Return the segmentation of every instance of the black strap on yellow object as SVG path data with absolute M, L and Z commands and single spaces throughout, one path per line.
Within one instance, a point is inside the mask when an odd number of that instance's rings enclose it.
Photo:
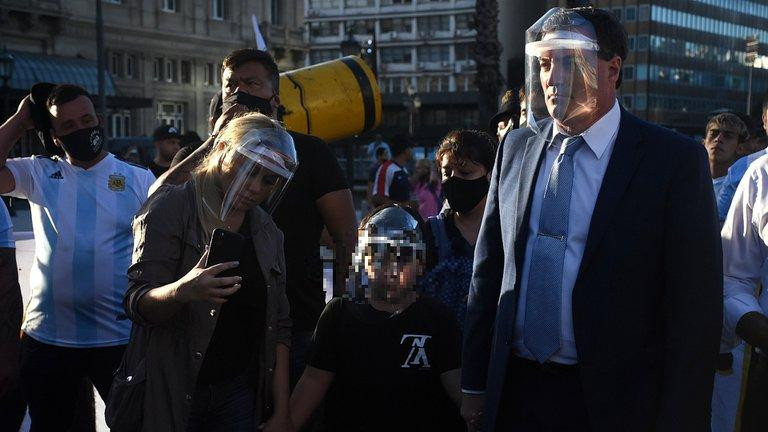
M 366 132 L 372 129 L 375 123 L 376 115 L 376 109 L 373 91 L 370 80 L 360 65 L 352 58 L 345 57 L 340 59 L 352 72 L 356 79 L 360 88 L 362 94 L 364 107 L 364 123 L 363 132 Z
M 293 79 L 292 74 L 286 72 L 285 76 L 292 82 L 294 86 L 299 92 L 299 99 L 301 107 L 304 111 L 306 116 L 306 122 L 307 126 L 306 135 L 312 135 L 311 126 L 311 115 L 310 110 L 306 107 L 305 102 L 304 88 L 300 83 Z

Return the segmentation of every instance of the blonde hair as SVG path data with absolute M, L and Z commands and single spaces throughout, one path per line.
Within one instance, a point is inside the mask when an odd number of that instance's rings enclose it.
M 231 120 L 219 134 L 212 148 L 200 163 L 194 172 L 198 174 L 205 174 L 209 175 L 214 173 L 225 163 L 229 164 L 233 157 L 242 138 L 250 131 L 254 129 L 270 128 L 275 129 L 284 129 L 281 123 L 263 114 L 254 112 L 242 115 Z M 225 143 L 221 146 L 219 143 Z

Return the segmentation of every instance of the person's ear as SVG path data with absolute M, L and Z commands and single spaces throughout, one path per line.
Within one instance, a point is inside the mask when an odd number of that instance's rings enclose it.
M 609 82 L 615 86 L 619 79 L 622 69 L 622 60 L 617 54 L 613 58 L 608 61 L 608 78 Z

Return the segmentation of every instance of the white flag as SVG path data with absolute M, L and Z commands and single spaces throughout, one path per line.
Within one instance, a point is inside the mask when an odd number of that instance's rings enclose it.
M 262 51 L 266 51 L 267 47 L 264 39 L 261 33 L 256 15 L 252 13 L 252 23 L 255 35 L 257 49 Z

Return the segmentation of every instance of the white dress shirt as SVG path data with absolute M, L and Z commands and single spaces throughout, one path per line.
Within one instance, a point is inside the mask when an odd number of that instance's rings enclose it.
M 768 290 L 764 289 L 758 298 L 757 289 L 766 272 L 765 266 L 768 255 L 768 155 L 764 155 L 750 165 L 737 188 L 721 232 L 723 252 L 724 294 L 724 322 L 722 351 L 735 346 L 738 342 L 735 332 L 736 325 L 742 316 L 750 312 L 759 312 L 765 315 L 768 311 Z
M 548 360 L 564 364 L 574 364 L 578 362 L 573 326 L 571 298 L 573 289 L 580 266 L 586 242 L 594 206 L 608 165 L 619 128 L 621 113 L 618 102 L 615 102 L 611 110 L 580 135 L 587 143 L 574 154 L 574 175 L 569 214 L 568 232 L 562 277 L 561 316 L 561 348 Z M 539 229 L 539 222 L 544 192 L 555 161 L 561 150 L 552 145 L 554 139 L 550 139 L 533 192 L 527 242 L 520 282 L 520 290 L 513 339 L 512 350 L 515 355 L 529 359 L 535 359 L 523 343 L 523 334 L 527 288 L 530 275 L 531 258 L 534 239 Z M 553 138 L 561 132 L 555 123 L 553 127 Z

